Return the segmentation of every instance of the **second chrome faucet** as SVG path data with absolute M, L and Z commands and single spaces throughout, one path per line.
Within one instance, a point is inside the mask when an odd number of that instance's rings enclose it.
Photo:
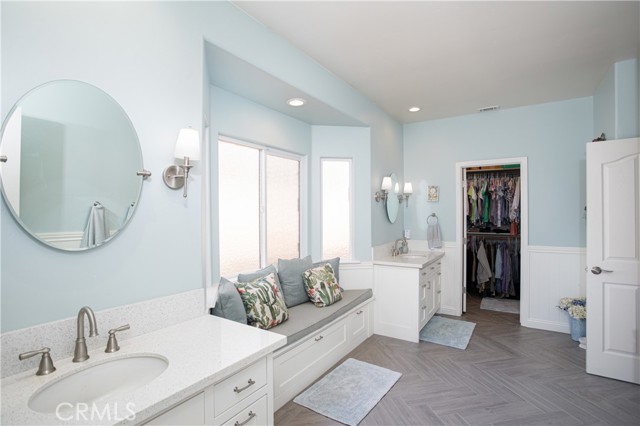
M 96 319 L 93 311 L 89 306 L 85 306 L 80 309 L 77 318 L 77 338 L 75 344 L 74 356 L 72 362 L 81 362 L 87 360 L 89 357 L 87 349 L 86 340 L 84 334 L 84 317 L 86 316 L 89 322 L 89 337 L 94 337 L 98 335 Z

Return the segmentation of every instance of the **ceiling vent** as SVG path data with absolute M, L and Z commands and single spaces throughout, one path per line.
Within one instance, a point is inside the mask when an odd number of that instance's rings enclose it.
M 479 109 L 478 108 L 478 112 L 485 112 L 498 110 L 500 107 L 499 105 L 495 105 L 493 106 L 484 107 Z

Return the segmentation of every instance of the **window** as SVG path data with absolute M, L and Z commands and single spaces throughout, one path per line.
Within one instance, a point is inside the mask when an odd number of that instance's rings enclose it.
M 232 276 L 238 273 L 252 271 L 276 262 L 278 258 L 294 258 L 300 256 L 300 189 L 301 161 L 300 157 L 259 146 L 224 140 L 220 140 L 218 145 L 219 177 L 219 218 L 220 272 L 222 276 Z
M 338 256 L 342 259 L 352 259 L 352 210 L 353 212 L 351 201 L 352 163 L 351 159 L 326 159 L 321 159 L 322 213 L 322 257 L 326 259 Z

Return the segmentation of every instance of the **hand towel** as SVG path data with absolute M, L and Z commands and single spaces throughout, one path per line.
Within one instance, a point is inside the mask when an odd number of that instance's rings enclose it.
M 102 204 L 95 202 L 90 211 L 89 216 L 82 240 L 81 247 L 93 247 L 99 245 L 108 237 L 106 227 L 105 214 L 105 210 Z
M 428 223 L 427 234 L 428 245 L 430 249 L 438 248 L 442 248 L 442 235 L 440 226 L 438 221 L 435 221 L 435 223 Z

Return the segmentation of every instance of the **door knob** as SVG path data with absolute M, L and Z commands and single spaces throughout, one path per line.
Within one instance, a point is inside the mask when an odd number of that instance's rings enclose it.
M 591 272 L 596 275 L 598 275 L 602 273 L 603 272 L 614 272 L 611 270 L 607 270 L 599 268 L 601 267 L 595 266 L 593 268 L 592 266 Z

